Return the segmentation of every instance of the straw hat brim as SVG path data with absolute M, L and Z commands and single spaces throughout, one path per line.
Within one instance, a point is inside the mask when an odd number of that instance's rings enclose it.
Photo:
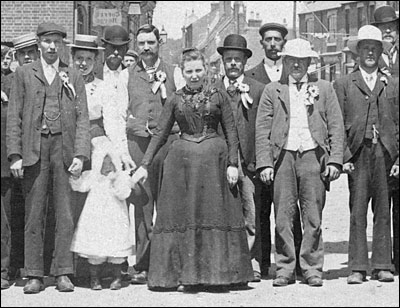
M 372 39 L 349 39 L 347 46 L 351 52 L 357 55 L 358 54 L 357 50 L 357 46 L 360 41 L 367 40 L 371 40 L 382 43 L 382 46 L 384 51 L 389 50 L 392 46 L 392 44 L 388 42 L 383 40 L 378 40 L 374 39 L 370 38 Z
M 278 54 L 278 55 L 283 56 L 289 56 L 299 58 L 309 58 L 307 57 L 315 58 L 319 58 L 319 54 L 317 52 L 313 51 L 308 51 L 303 53 L 303 54 L 291 52 L 289 51 L 283 51 L 279 53 Z
M 66 46 L 73 48 L 83 49 L 92 50 L 102 50 L 106 49 L 103 47 L 99 47 L 101 46 L 95 47 L 85 46 L 73 44 L 67 44 Z

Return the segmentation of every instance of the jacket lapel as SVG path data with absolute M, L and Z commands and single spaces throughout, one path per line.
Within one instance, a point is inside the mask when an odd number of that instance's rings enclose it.
M 35 77 L 39 79 L 45 86 L 46 82 L 46 79 L 44 75 L 43 67 L 42 66 L 40 58 L 39 60 L 38 60 L 34 62 L 32 68 L 35 73 L 34 72 Z
M 288 115 L 289 113 L 290 115 L 290 103 L 289 86 L 286 84 L 279 84 L 279 87 L 276 89 L 278 93 L 278 97 L 282 104 L 284 109 Z
M 371 92 L 364 80 L 361 74 L 360 70 L 358 70 L 352 73 L 352 80 L 355 85 L 366 95 L 369 95 Z
M 148 75 L 146 71 L 143 66 L 142 61 L 138 61 L 140 62 L 135 66 L 134 70 L 135 68 L 137 72 L 139 76 L 139 77 L 148 82 L 150 82 L 149 79 Z

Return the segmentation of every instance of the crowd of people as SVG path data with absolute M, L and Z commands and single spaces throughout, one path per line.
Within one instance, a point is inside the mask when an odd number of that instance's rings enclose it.
M 174 290 L 185 292 L 198 287 L 224 290 L 268 278 L 271 265 L 271 209 L 273 204 L 275 219 L 275 253 L 276 275 L 271 283 L 277 288 L 293 284 L 300 275 L 311 288 L 323 286 L 324 248 L 321 225 L 326 196 L 332 182 L 347 172 L 350 195 L 349 268 L 348 284 L 360 284 L 367 280 L 367 272 L 371 270 L 371 278 L 384 282 L 394 282 L 394 272 L 399 272 L 399 111 L 398 46 L 399 20 L 392 6 L 383 6 L 375 9 L 373 25 L 361 26 L 357 36 L 349 39 L 348 46 L 357 61 L 353 72 L 332 82 L 319 79 L 309 70 L 311 63 L 320 57 L 307 40 L 300 38 L 286 40 L 288 29 L 279 23 L 266 23 L 259 28 L 260 42 L 266 56 L 253 68 L 245 72 L 247 61 L 253 54 L 240 34 L 229 34 L 218 48 L 225 74 L 222 78 L 210 73 L 207 58 L 196 48 L 183 49 L 179 67 L 167 63 L 159 56 L 160 32 L 155 26 L 146 24 L 137 29 L 137 51 L 127 49 L 131 39 L 123 27 L 116 25 L 106 28 L 100 44 L 96 36 L 78 34 L 70 47 L 72 62 L 71 67 L 60 60 L 67 34 L 63 27 L 53 22 L 40 23 L 36 32 L 17 37 L 13 43 L 19 67 L 12 72 L 10 50 L 2 45 L 1 112 L 1 289 L 7 289 L 18 275 L 27 277 L 24 294 L 37 294 L 45 289 L 43 278 L 48 274 L 46 252 L 51 251 L 51 273 L 56 279 L 56 288 L 61 292 L 74 292 L 74 278 L 79 274 L 78 259 L 88 266 L 91 290 L 102 290 L 102 266 L 108 263 L 113 279 L 109 289 L 121 290 L 123 278 L 134 284 L 147 284 L 150 290 Z M 366 230 L 368 206 L 371 200 L 374 218 L 371 264 L 369 264 Z M 96 77 L 95 68 L 100 51 L 104 52 L 103 79 Z M 128 272 L 128 257 L 136 255 L 133 274 Z M 394 237 L 392 248 L 391 223 Z

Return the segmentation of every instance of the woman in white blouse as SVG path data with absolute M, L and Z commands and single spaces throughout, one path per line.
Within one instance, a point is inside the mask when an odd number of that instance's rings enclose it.
M 125 169 L 135 169 L 135 164 L 129 154 L 126 136 L 126 122 L 127 106 L 120 100 L 112 95 L 114 92 L 108 89 L 108 85 L 103 80 L 96 78 L 93 70 L 100 50 L 105 49 L 98 46 L 96 36 L 76 34 L 75 43 L 67 45 L 71 47 L 74 67 L 80 70 L 85 81 L 90 123 L 90 131 L 92 139 L 96 137 L 106 135 L 111 141 L 115 149 L 117 149 L 121 156 L 121 160 Z

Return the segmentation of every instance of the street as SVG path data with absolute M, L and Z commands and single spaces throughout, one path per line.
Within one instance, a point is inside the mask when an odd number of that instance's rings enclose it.
M 267 279 L 259 283 L 250 283 L 248 288 L 243 290 L 231 290 L 226 293 L 214 293 L 202 291 L 197 293 L 159 292 L 153 292 L 148 290 L 146 285 L 130 285 L 126 282 L 121 291 L 111 291 L 107 288 L 100 291 L 93 291 L 84 287 L 77 286 L 74 293 L 61 293 L 54 289 L 53 278 L 46 279 L 46 290 L 36 295 L 24 295 L 22 290 L 26 280 L 20 280 L 9 289 L 1 292 L 1 307 L 13 306 L 38 307 L 52 306 L 56 307 L 71 306 L 91 307 L 112 306 L 155 306 L 159 307 L 180 306 L 224 306 L 237 307 L 270 306 L 333 307 L 345 307 L 350 306 L 357 307 L 399 307 L 399 278 L 396 274 L 394 283 L 382 283 L 371 279 L 361 285 L 347 285 L 346 278 L 348 274 L 347 265 L 347 252 L 349 224 L 347 177 L 343 174 L 338 181 L 332 183 L 331 190 L 328 194 L 323 219 L 323 234 L 325 246 L 324 285 L 319 288 L 311 287 L 302 282 L 301 278 L 297 280 L 295 284 L 280 288 L 272 288 L 272 280 L 275 274 L 274 264 Z M 370 245 L 372 238 L 372 216 L 370 210 L 368 216 L 368 240 Z M 105 286 L 110 283 L 110 281 L 104 281 Z M 272 263 L 274 259 L 272 255 Z

